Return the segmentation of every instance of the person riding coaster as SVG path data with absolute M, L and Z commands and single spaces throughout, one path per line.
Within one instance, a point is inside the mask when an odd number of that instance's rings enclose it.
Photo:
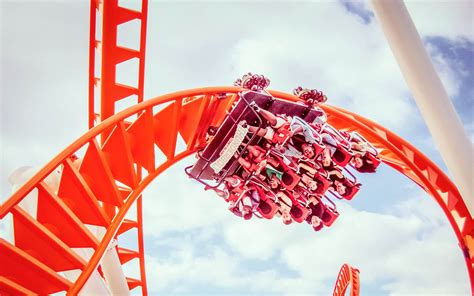
M 267 152 L 262 148 L 257 145 L 247 145 L 246 150 L 240 155 L 236 152 L 234 156 L 247 174 L 256 174 L 256 175 L 260 174 L 261 170 L 265 168 L 267 161 Z
M 329 188 L 330 184 L 327 173 L 322 167 L 317 168 L 310 163 L 300 161 L 298 165 L 298 172 L 301 177 L 301 181 L 298 185 L 299 189 L 303 194 L 305 193 L 321 195 L 324 195 Z M 301 188 L 306 189 L 301 191 Z
M 353 155 L 349 141 L 338 132 L 335 128 L 328 124 L 325 124 L 322 128 L 321 135 L 325 148 L 322 153 L 321 161 L 324 167 L 330 166 L 331 160 L 338 165 L 344 168 L 348 162 L 352 159 Z
M 250 186 L 239 176 L 234 174 L 230 176 L 225 177 L 223 182 L 224 188 L 222 189 L 215 188 L 209 187 L 205 187 L 205 191 L 211 189 L 216 192 L 216 194 L 224 199 L 229 205 L 228 209 L 236 215 L 245 219 L 250 219 L 252 215 L 251 214 L 252 207 L 248 205 L 252 205 L 252 201 L 254 202 L 260 200 L 254 197 L 253 190 L 254 188 Z M 253 200 L 248 200 L 249 194 Z
M 306 206 L 310 211 L 306 218 L 306 222 L 311 225 L 314 231 L 320 231 L 324 226 L 324 222 L 329 222 L 331 216 L 326 213 L 326 208 L 319 196 L 313 195 L 309 197 Z
M 318 131 L 316 130 L 315 125 L 308 123 L 300 117 L 295 116 L 291 119 L 290 126 L 291 132 L 289 141 L 288 142 L 283 153 L 289 157 L 292 157 L 298 159 L 304 158 L 312 160 L 318 157 L 323 151 L 325 147 L 322 141 L 322 139 Z
M 336 205 L 325 195 L 310 195 L 307 199 L 306 206 L 308 213 L 305 219 L 307 223 L 311 225 L 314 231 L 320 231 L 324 226 L 329 227 L 332 225 L 339 215 L 337 211 Z M 323 198 L 327 200 L 329 204 L 324 203 L 322 200 Z
M 366 140 L 363 136 L 356 132 L 341 132 L 341 135 L 345 137 L 349 142 L 354 155 L 350 161 L 350 165 L 358 171 L 362 173 L 375 173 L 376 169 L 381 162 L 378 156 L 378 152 L 372 144 Z
M 271 151 L 267 158 L 267 164 L 266 162 L 265 172 L 271 183 L 274 183 L 276 177 L 279 181 L 279 184 L 287 190 L 292 190 L 296 184 L 300 181 L 300 177 L 296 173 L 294 168 L 292 168 L 291 163 L 284 157 L 278 155 L 275 151 Z M 271 187 L 275 187 L 275 186 L 271 184 L 270 183 Z
M 241 191 L 239 195 L 234 195 L 238 199 L 233 198 L 228 201 L 229 205 L 228 209 L 237 216 L 244 218 L 246 221 L 252 218 L 254 212 L 256 212 L 261 202 L 261 196 L 259 192 L 255 186 L 251 185 L 245 185 L 245 190 Z
M 336 167 L 328 172 L 328 176 L 332 183 L 329 188 L 329 192 L 330 192 L 339 199 L 343 198 L 349 200 L 351 200 L 359 190 L 361 186 L 361 184 L 357 182 L 354 175 L 350 174 L 353 178 L 353 180 L 347 179 L 343 174 L 340 168 Z M 345 170 L 349 173 L 351 172 Z
M 279 205 L 277 204 L 278 198 L 274 192 L 262 181 L 258 178 L 254 176 L 250 176 L 249 183 L 253 184 L 258 193 L 260 197 L 260 203 L 257 210 L 262 217 L 268 219 L 272 219 L 273 217 L 279 209 Z
M 223 183 L 225 188 L 221 189 L 206 187 L 205 190 L 212 189 L 229 204 L 229 210 L 236 215 L 245 219 L 250 219 L 254 214 L 259 213 L 261 217 L 257 215 L 257 217 L 262 218 L 271 219 L 278 210 L 279 206 L 276 204 L 277 198 L 259 179 L 253 176 L 245 180 L 236 174 L 225 177 Z
M 290 125 L 290 121 L 291 117 L 283 114 L 276 115 L 269 111 L 263 109 L 259 107 L 254 101 L 249 103 L 249 107 L 253 108 L 257 114 L 259 114 L 263 119 L 267 121 L 269 125 L 264 128 L 253 126 L 249 126 L 249 132 L 257 135 L 266 139 L 276 145 L 283 145 L 288 139 L 292 135 Z
M 278 203 L 280 206 L 280 210 L 279 212 L 282 218 L 284 224 L 288 225 L 294 221 L 300 223 L 305 220 L 306 216 L 308 215 L 309 211 L 306 207 L 299 202 L 292 192 L 288 191 L 280 191 L 277 193 L 278 199 Z
M 230 176 L 226 176 L 223 181 L 223 189 L 216 188 L 209 186 L 205 186 L 204 190 L 208 190 L 210 189 L 214 191 L 219 197 L 223 198 L 226 202 L 230 202 L 230 201 L 234 202 L 238 200 L 243 192 L 247 190 L 244 180 L 238 175 L 235 174 Z

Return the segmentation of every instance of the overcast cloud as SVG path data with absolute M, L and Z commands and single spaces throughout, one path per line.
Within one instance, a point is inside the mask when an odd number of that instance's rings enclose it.
M 367 295 L 468 295 L 470 290 L 465 264 L 454 234 L 434 201 L 405 178 L 385 167 L 375 175 L 361 176 L 363 189 L 351 203 L 338 202 L 341 217 L 331 228 L 315 234 L 307 225 L 284 225 L 280 221 L 240 220 L 229 213 L 224 202 L 187 178 L 181 169 L 194 160 L 190 157 L 159 177 L 144 193 L 145 240 L 149 294 L 206 294 L 261 295 L 330 294 L 340 266 L 347 261 L 361 270 L 362 294 Z M 205 86 L 230 85 L 236 78 L 249 71 L 266 75 L 272 80 L 270 88 L 289 92 L 298 85 L 321 89 L 329 96 L 329 103 L 361 114 L 380 123 L 411 142 L 444 168 L 439 155 L 421 118 L 369 4 L 364 2 L 289 2 L 153 2 L 149 6 L 145 97 L 149 98 L 173 91 Z M 15 168 L 25 165 L 40 167 L 87 130 L 88 17 L 88 1 L 9 1 L 1 0 L 1 195 L 4 200 L 11 193 L 6 178 Z M 407 5 L 447 90 L 473 139 L 473 5 L 473 1 L 409 1 Z M 133 31 L 136 24 L 122 29 L 121 44 L 134 46 Z M 123 66 L 120 81 L 134 83 L 133 64 Z M 127 277 L 137 273 L 137 261 L 133 260 L 126 265 Z M 131 235 L 119 239 L 124 247 L 135 245 Z

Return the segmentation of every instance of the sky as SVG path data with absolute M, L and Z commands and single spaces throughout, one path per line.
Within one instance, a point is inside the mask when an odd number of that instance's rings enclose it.
M 347 262 L 360 270 L 362 295 L 468 295 L 470 290 L 466 267 L 454 234 L 440 208 L 428 195 L 405 177 L 385 166 L 381 166 L 376 174 L 358 175 L 363 188 L 352 201 L 337 203 L 341 215 L 332 227 L 315 234 L 307 224 L 285 225 L 276 219 L 243 221 L 227 211 L 225 202 L 185 176 L 183 168 L 195 160 L 190 156 L 160 176 L 144 191 L 145 246 L 148 290 L 151 295 L 326 295 L 331 294 L 340 265 Z M 151 1 L 149 5 L 145 99 L 174 91 L 199 87 L 231 85 L 235 79 L 248 72 L 264 74 L 272 80 L 269 88 L 289 92 L 298 86 L 321 89 L 328 97 L 328 103 L 358 113 L 379 123 L 412 143 L 448 173 L 412 98 L 369 3 L 344 1 L 266 1 L 260 2 L 238 1 Z M 2 201 L 10 195 L 9 174 L 16 168 L 27 165 L 40 168 L 87 130 L 87 96 L 89 13 L 88 1 L 71 0 L 41 1 L 16 1 L 0 0 L 1 10 L 1 119 L 1 161 L 0 180 Z M 407 7 L 470 138 L 474 140 L 473 100 L 474 94 L 474 16 L 473 1 L 421 1 L 407 1 Z M 136 23 L 121 29 L 120 44 L 134 46 L 133 32 L 137 27 Z M 124 65 L 118 78 L 124 82 L 133 81 L 132 65 Z M 132 233 L 119 238 L 121 246 L 133 249 L 136 245 Z M 126 264 L 126 275 L 134 277 L 138 268 L 137 259 Z

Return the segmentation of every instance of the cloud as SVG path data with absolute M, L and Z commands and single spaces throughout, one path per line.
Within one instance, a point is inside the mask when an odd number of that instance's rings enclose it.
M 467 75 L 467 71 L 463 66 L 463 62 L 459 60 L 455 61 L 447 59 L 439 49 L 430 43 L 425 43 L 426 48 L 430 56 L 434 66 L 438 74 L 449 97 L 452 98 L 458 96 L 463 79 Z
M 338 221 L 334 228 L 324 234 L 324 245 L 319 241 L 308 238 L 283 250 L 283 255 L 292 268 L 298 268 L 303 276 L 316 278 L 320 281 L 327 277 L 324 273 L 315 275 L 312 266 L 318 266 L 318 270 L 329 270 L 337 261 L 347 262 L 361 269 L 362 287 L 372 287 L 378 283 L 380 292 L 391 294 L 408 293 L 412 294 L 423 293 L 428 294 L 437 293 L 466 294 L 469 290 L 467 272 L 459 267 L 463 265 L 462 255 L 454 242 L 454 235 L 444 219 L 440 217 L 441 212 L 434 203 L 416 197 L 400 204 L 394 209 L 392 214 L 380 214 L 354 210 L 349 206 L 342 207 L 341 212 L 342 221 Z M 297 255 L 308 250 L 315 250 L 315 254 L 335 254 L 332 256 L 312 256 L 304 257 Z M 439 282 L 440 277 L 445 280 Z
M 369 10 L 367 6 L 368 6 L 366 2 L 360 0 L 356 1 L 340 0 L 339 2 L 343 5 L 348 12 L 352 13 L 360 18 L 363 22 L 367 24 L 368 23 L 375 17 L 374 13 Z
M 279 221 L 242 221 L 228 212 L 223 201 L 190 180 L 182 180 L 184 161 L 158 178 L 144 193 L 144 205 L 148 282 L 150 291 L 172 293 L 260 294 L 330 294 L 340 265 L 346 261 L 361 269 L 362 287 L 374 295 L 405 293 L 468 293 L 469 289 L 461 253 L 456 245 L 454 237 L 439 209 L 424 198 L 411 199 L 405 188 L 400 189 L 400 204 L 383 213 L 383 200 L 372 212 L 363 209 L 370 207 L 361 200 L 357 209 L 347 205 L 340 205 L 341 217 L 332 228 L 315 234 L 308 225 L 284 225 Z M 275 3 L 216 3 L 212 5 L 150 2 L 146 74 L 146 98 L 184 88 L 231 84 L 234 79 L 248 71 L 259 72 L 269 76 L 272 81 L 272 88 L 289 92 L 298 85 L 319 88 L 329 95 L 330 103 L 344 107 L 414 137 L 424 137 L 418 130 L 412 130 L 418 115 L 409 99 L 409 92 L 377 22 L 365 23 L 338 4 L 317 2 Z M 2 39 L 4 46 L 2 53 L 2 174 L 7 175 L 17 166 L 44 164 L 86 130 L 88 8 L 71 6 L 78 1 L 63 4 L 43 2 L 35 6 L 10 3 L 2 21 Z M 420 4 L 412 14 L 422 35 L 440 35 L 452 38 L 467 38 L 471 25 L 465 25 L 466 4 L 462 1 L 460 9 L 429 3 L 430 15 L 425 17 Z M 451 94 L 458 90 L 459 67 L 433 48 L 432 53 Z M 392 182 L 386 175 L 376 175 L 369 187 Z M 126 268 L 131 273 L 138 272 L 133 260 Z M 2 194 L 8 196 L 9 188 L 2 186 Z
M 201 184 L 184 179 L 184 167 L 195 160 L 194 155 L 177 164 L 169 169 L 146 189 L 144 195 L 148 197 L 144 201 L 144 216 L 147 221 L 151 221 L 145 226 L 145 234 L 157 237 L 161 236 L 167 232 L 192 230 L 197 228 L 201 228 L 213 225 L 222 221 L 227 214 L 227 206 L 225 202 L 211 191 L 204 192 Z
M 406 1 L 406 6 L 419 32 L 425 36 L 440 36 L 448 38 L 452 40 L 459 39 L 467 39 L 474 42 L 474 31 L 472 21 L 474 17 L 474 5 L 472 1 L 466 0 L 460 0 L 455 2 L 455 5 L 449 2 L 443 1 L 431 1 L 427 2 L 423 1 Z
M 326 4 L 300 11 L 300 18 L 308 22 L 293 22 L 290 27 L 284 23 L 274 24 L 270 27 L 264 27 L 256 32 L 251 38 L 243 38 L 234 46 L 231 60 L 238 74 L 251 70 L 258 73 L 267 73 L 272 81 L 271 87 L 288 91 L 299 85 L 321 89 L 329 96 L 328 104 L 338 105 L 392 127 L 406 127 L 406 123 L 417 119 L 402 120 L 399 114 L 411 115 L 415 107 L 407 98 L 408 90 L 387 44 L 378 26 L 372 23 L 367 25 L 348 15 L 337 5 Z M 334 19 L 338 20 L 337 26 L 332 30 L 323 30 L 310 37 L 308 27 L 313 28 L 325 27 Z
M 218 208 L 225 215 L 215 219 L 218 223 L 210 223 L 204 211 L 195 212 L 202 219 L 192 218 L 193 225 L 170 227 L 176 230 L 171 234 L 147 236 L 147 266 L 148 278 L 161 280 L 150 283 L 150 291 L 172 294 L 191 293 L 190 287 L 197 287 L 201 293 L 231 294 L 236 291 L 243 291 L 247 294 L 257 293 L 282 294 L 328 294 L 332 289 L 339 267 L 344 263 L 349 263 L 361 270 L 362 289 L 378 295 L 417 294 L 441 293 L 459 295 L 468 293 L 469 285 L 462 255 L 456 244 L 456 239 L 441 211 L 433 200 L 429 199 L 423 194 L 402 199 L 393 206 L 380 213 L 357 209 L 346 203 L 337 203 L 341 216 L 332 227 L 316 234 L 307 224 L 283 225 L 279 219 L 243 221 L 225 210 Z M 146 226 L 154 229 L 169 228 L 164 220 L 147 218 Z M 178 203 L 189 198 L 186 194 L 175 194 L 173 200 Z

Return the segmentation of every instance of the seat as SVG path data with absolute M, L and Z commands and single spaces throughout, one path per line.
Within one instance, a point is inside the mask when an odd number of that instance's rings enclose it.
M 291 200 L 292 202 L 292 206 L 290 212 L 290 214 L 292 218 L 295 222 L 300 223 L 304 221 L 310 212 L 310 210 L 304 206 L 299 202 L 296 199 L 291 193 L 287 192 L 287 194 Z
M 321 172 L 319 172 L 315 174 L 314 179 L 317 179 L 322 184 L 322 189 L 316 191 L 318 191 L 317 193 L 321 195 L 324 195 L 330 186 L 331 185 L 331 181 L 326 178 Z
M 330 227 L 335 221 L 339 216 L 339 212 L 337 210 L 336 206 L 332 200 L 331 200 L 326 196 L 324 196 L 326 200 L 327 200 L 329 204 L 327 204 L 323 203 L 324 207 L 324 211 L 323 213 L 322 220 L 323 224 L 327 227 Z
M 349 150 L 344 147 L 340 145 L 338 145 L 332 157 L 333 161 L 338 165 L 342 167 L 345 167 L 349 162 L 352 159 L 353 155 Z
M 346 194 L 342 195 L 339 194 L 339 193 L 332 191 L 327 191 L 329 192 L 336 198 L 342 200 L 340 199 L 352 200 L 355 195 L 359 192 L 361 185 L 360 183 L 353 183 L 352 181 L 345 179 L 344 184 L 350 191 L 347 194 L 347 188 L 346 190 Z
M 260 215 L 264 218 L 268 219 L 272 219 L 273 217 L 279 209 L 279 207 L 271 197 L 269 197 L 263 188 L 261 183 L 257 178 L 253 178 L 252 181 L 257 182 L 258 182 L 258 186 L 255 182 L 255 185 L 251 187 L 256 190 L 257 190 L 258 193 L 260 198 L 260 202 L 256 210 L 257 210 Z M 266 191 L 269 192 L 271 191 Z
M 270 199 L 265 199 L 267 200 L 262 200 L 257 208 L 257 210 L 263 218 L 270 219 L 272 219 L 279 209 L 278 205 L 272 200 Z
M 349 187 L 345 186 L 348 188 L 351 188 L 351 190 L 349 194 L 341 196 L 343 198 L 347 200 L 352 200 L 355 195 L 357 194 L 360 189 L 361 185 L 360 183 L 357 183 L 352 186 L 353 187 Z
M 284 162 L 281 156 L 277 155 L 274 151 L 271 154 L 272 157 L 276 158 L 278 162 L 279 162 L 283 169 L 282 182 L 283 186 L 288 190 L 292 190 L 300 181 L 301 177 Z
M 291 190 L 298 184 L 301 179 L 301 177 L 291 170 L 287 169 L 289 170 L 285 170 L 282 177 L 282 181 L 281 179 L 283 185 L 287 190 Z
M 358 192 L 360 190 L 361 184 L 357 182 L 357 179 L 355 175 L 351 173 L 351 171 L 346 168 L 344 168 L 345 172 L 347 173 L 346 177 L 344 181 L 344 186 L 345 184 L 346 188 L 350 188 L 350 192 L 344 195 L 339 195 L 339 199 L 344 198 L 342 199 L 351 200 Z M 347 178 L 348 174 L 352 178 L 350 179 Z
M 351 146 L 349 141 L 337 130 L 329 124 L 325 124 L 321 130 L 332 137 L 336 143 L 336 150 L 332 157 L 333 161 L 339 166 L 344 167 L 347 165 L 354 155 L 351 151 Z M 326 143 L 327 146 L 332 144 Z
M 290 136 L 290 127 L 289 123 L 285 123 L 285 124 L 276 130 L 275 131 L 274 135 L 272 138 L 272 142 L 273 144 L 283 146 L 289 140 Z
M 353 132 L 349 133 L 345 132 L 344 135 L 349 141 L 352 141 L 358 143 L 358 142 L 362 142 L 366 143 L 369 148 L 369 149 L 365 151 L 364 157 L 372 162 L 374 170 L 380 165 L 381 161 L 381 160 L 378 156 L 378 150 L 368 141 L 361 135 L 357 132 Z M 359 171 L 360 170 L 359 169 L 355 167 L 353 168 Z

